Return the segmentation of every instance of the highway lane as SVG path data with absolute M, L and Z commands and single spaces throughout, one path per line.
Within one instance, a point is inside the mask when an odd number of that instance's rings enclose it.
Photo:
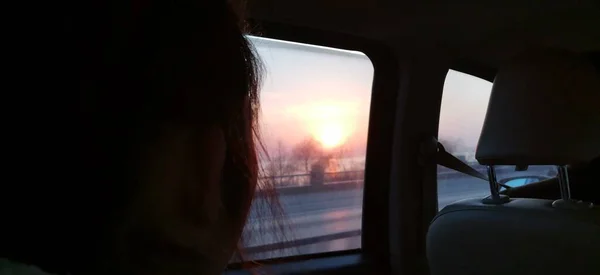
M 354 189 L 330 192 L 284 195 L 279 197 L 285 218 L 275 219 L 271 215 L 257 214 L 249 222 L 249 226 L 254 229 L 252 237 L 247 241 L 246 245 L 252 247 L 284 241 L 301 240 L 352 231 L 361 230 L 362 206 L 362 188 L 360 184 Z M 461 199 L 487 196 L 489 192 L 489 186 L 487 182 L 470 176 L 462 176 L 446 179 L 439 179 L 438 184 L 438 203 L 440 209 L 453 202 Z M 267 258 L 359 248 L 360 244 L 360 236 L 353 236 L 345 238 L 303 245 L 299 245 L 293 248 L 257 253 L 250 256 L 255 259 L 260 258 Z M 506 177 L 520 174 L 519 172 L 505 175 Z

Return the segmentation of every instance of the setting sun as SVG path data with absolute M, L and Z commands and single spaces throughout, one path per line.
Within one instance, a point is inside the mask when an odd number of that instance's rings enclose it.
M 322 125 L 317 131 L 319 132 L 314 133 L 315 137 L 314 138 L 322 144 L 326 148 L 332 148 L 341 145 L 344 141 L 345 136 L 343 127 L 341 125 L 331 124 Z
M 329 149 L 337 147 L 345 143 L 354 133 L 356 116 L 355 112 L 357 103 L 351 102 L 333 102 L 322 102 L 314 104 L 304 105 L 297 105 L 291 108 L 290 112 L 299 119 L 304 126 L 309 135 L 321 144 L 325 149 Z

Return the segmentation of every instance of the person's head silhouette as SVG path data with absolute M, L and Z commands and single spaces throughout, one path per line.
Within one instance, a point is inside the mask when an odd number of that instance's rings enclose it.
M 51 273 L 93 274 L 214 274 L 222 272 L 237 246 L 248 212 L 257 181 L 258 165 L 255 145 L 260 67 L 251 46 L 242 32 L 238 18 L 226 1 L 123 1 L 88 3 L 66 22 L 75 44 L 69 44 L 77 73 L 67 77 L 77 88 L 74 135 L 56 133 L 59 140 L 73 140 L 60 149 L 73 153 L 68 164 L 48 163 L 56 173 L 43 175 L 46 185 L 38 192 L 14 194 L 15 201 L 27 197 L 36 203 L 35 209 L 27 210 L 4 228 L 13 233 L 2 245 L 0 256 L 14 261 L 38 266 Z M 53 87 L 59 93 L 62 87 Z

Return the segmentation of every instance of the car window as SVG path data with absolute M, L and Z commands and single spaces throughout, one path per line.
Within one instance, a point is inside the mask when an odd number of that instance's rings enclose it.
M 452 154 L 482 173 L 487 174 L 486 167 L 478 164 L 475 158 L 475 150 L 482 128 L 488 104 L 492 86 L 491 82 L 474 76 L 453 70 L 449 70 L 444 84 L 439 126 L 438 138 L 448 152 Z M 489 195 L 489 186 L 487 181 L 472 177 L 438 165 L 438 203 L 439 209 L 455 201 L 466 198 L 481 197 Z M 544 179 L 555 177 L 557 173 L 555 166 L 529 166 L 526 171 L 516 171 L 514 166 L 495 166 L 497 180 L 510 186 L 516 187 L 537 182 Z
M 264 184 L 273 184 L 279 195 L 280 209 L 274 211 L 261 211 L 266 208 L 272 210 L 273 206 L 266 201 L 271 195 L 261 191 L 256 193 L 249 220 L 246 225 L 243 254 L 245 260 L 251 260 L 328 252 L 360 248 L 361 242 L 362 199 L 369 109 L 374 69 L 368 57 L 362 53 L 312 45 L 255 37 L 249 37 L 264 65 L 264 77 L 261 92 L 261 109 L 260 128 L 265 151 L 261 158 L 262 175 L 260 181 Z

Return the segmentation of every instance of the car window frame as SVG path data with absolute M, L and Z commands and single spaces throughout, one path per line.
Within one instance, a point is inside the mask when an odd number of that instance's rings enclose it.
M 387 214 L 388 204 L 387 194 L 389 178 L 390 163 L 386 161 L 389 157 L 379 149 L 387 147 L 391 152 L 393 127 L 393 118 L 385 115 L 393 111 L 395 107 L 393 99 L 397 90 L 398 83 L 394 80 L 398 72 L 396 60 L 390 48 L 378 42 L 349 35 L 262 21 L 250 20 L 249 24 L 254 31 L 250 35 L 287 41 L 361 52 L 371 60 L 374 70 L 367 139 L 367 150 L 365 162 L 365 177 L 364 181 L 361 244 L 360 249 L 320 253 L 229 264 L 225 274 L 238 274 L 234 272 L 245 272 L 253 268 L 266 265 L 271 267 L 293 265 L 301 262 L 307 268 L 306 262 L 318 259 L 328 259 L 333 260 L 351 255 L 360 255 L 358 262 L 351 262 L 352 266 L 363 266 L 373 261 L 367 259 L 377 259 L 375 265 L 380 271 L 389 265 L 388 226 Z M 379 106 L 374 110 L 375 105 Z

